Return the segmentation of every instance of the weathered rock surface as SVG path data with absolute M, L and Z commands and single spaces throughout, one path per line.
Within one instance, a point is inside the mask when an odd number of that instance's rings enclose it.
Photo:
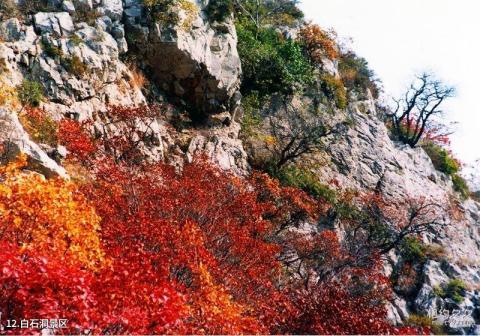
M 196 155 L 205 154 L 211 160 L 219 165 L 222 169 L 231 171 L 238 175 L 245 175 L 249 170 L 249 166 L 247 160 L 247 155 L 243 148 L 242 143 L 238 138 L 239 125 L 234 123 L 231 127 L 222 129 L 208 131 L 208 134 L 199 134 L 193 137 L 189 145 L 187 152 L 187 159 L 192 160 Z
M 196 13 L 188 30 L 180 21 L 177 27 L 167 29 L 159 24 L 148 25 L 141 15 L 144 11 L 139 1 L 131 0 L 124 3 L 120 0 L 78 1 L 59 0 L 49 3 L 59 11 L 35 13 L 31 23 L 10 19 L 0 23 L 0 59 L 6 68 L 0 79 L 3 86 L 14 87 L 22 83 L 23 79 L 32 79 L 41 83 L 45 90 L 46 99 L 42 106 L 56 121 L 65 116 L 81 120 L 106 111 L 108 104 L 119 105 L 139 105 L 148 102 L 141 89 L 132 80 L 134 75 L 129 67 L 120 60 L 120 56 L 128 50 L 127 35 L 132 33 L 132 29 L 140 29 L 153 45 L 143 46 L 150 54 L 147 59 L 155 72 L 155 76 L 168 92 L 172 87 L 181 99 L 189 100 L 192 107 L 200 111 L 216 112 L 225 111 L 238 106 L 241 96 L 237 92 L 239 84 L 240 63 L 236 47 L 236 33 L 232 22 L 212 24 L 200 13 Z M 189 131 L 188 146 L 180 145 L 174 140 L 179 137 L 159 119 L 155 124 L 157 143 L 144 148 L 144 152 L 151 160 L 166 160 L 166 153 L 170 153 L 169 161 L 181 165 L 182 161 L 204 152 L 223 168 L 232 170 L 241 175 L 248 171 L 247 159 L 238 135 L 239 125 L 230 122 L 231 116 L 226 112 L 218 114 L 219 119 L 215 127 Z M 93 23 L 74 20 L 80 17 L 77 12 L 87 9 L 96 11 L 98 16 Z M 75 57 L 83 69 L 73 71 L 67 65 Z M 129 28 L 126 32 L 123 22 L 124 16 Z M 221 125 L 227 119 L 230 126 Z M 171 37 L 166 30 L 175 32 Z M 113 128 L 111 132 L 122 131 Z
M 41 149 L 39 145 L 32 141 L 21 125 L 16 114 L 0 107 L 0 145 L 2 145 L 2 152 L 0 156 L 0 160 L 3 164 L 16 158 L 18 154 L 25 153 L 28 157 L 28 164 L 27 169 L 36 171 L 48 177 L 55 176 L 67 177 L 66 171 L 56 162 L 52 159 Z
M 41 34 L 45 33 L 54 34 L 57 36 L 65 36 L 73 32 L 74 28 L 73 22 L 71 17 L 69 13 L 65 12 L 61 13 L 45 13 L 41 12 L 34 15 L 34 24 L 37 31 Z
M 408 305 L 408 313 L 424 314 L 444 308 L 449 303 L 435 295 L 433 288 L 447 284 L 451 279 L 462 279 L 469 287 L 463 303 L 456 308 L 464 309 L 470 307 L 475 311 L 479 307 L 474 298 L 476 294 L 475 288 L 480 284 L 480 223 L 479 219 L 480 205 L 472 200 L 462 202 L 453 190 L 450 178 L 435 169 L 430 159 L 420 147 L 414 149 L 391 141 L 385 126 L 377 117 L 373 101 L 361 101 L 349 106 L 348 116 L 353 120 L 353 126 L 342 138 L 327 144 L 326 148 L 327 156 L 323 155 L 324 163 L 316 172 L 326 184 L 333 179 L 338 181 L 342 189 L 355 189 L 365 191 L 379 189 L 393 202 L 407 198 L 424 198 L 444 204 L 454 199 L 460 213 L 448 219 L 450 225 L 435 236 L 427 234 L 424 238 L 426 242 L 439 244 L 445 249 L 447 257 L 440 263 L 432 260 L 427 261 L 421 272 L 423 283 L 414 301 Z M 398 321 L 398 315 L 406 319 L 405 309 L 391 304 L 390 315 L 394 321 Z
M 125 13 L 127 20 L 127 33 L 131 35 L 135 45 L 145 56 L 146 63 L 153 69 L 154 76 L 163 89 L 188 102 L 192 107 L 203 113 L 212 114 L 225 111 L 229 111 L 232 107 L 231 99 L 239 88 L 240 82 L 241 65 L 236 47 L 237 39 L 235 28 L 231 19 L 221 23 L 210 23 L 201 10 L 203 6 L 201 2 L 191 1 L 196 10 L 188 9 L 179 6 L 173 9 L 179 15 L 179 24 L 173 25 L 164 22 L 145 19 L 145 10 L 138 0 L 127 1 Z

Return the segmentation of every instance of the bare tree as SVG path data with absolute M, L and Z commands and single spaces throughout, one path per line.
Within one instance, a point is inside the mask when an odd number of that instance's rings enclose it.
M 370 255 L 373 250 L 381 254 L 386 254 L 401 244 L 406 237 L 419 235 L 423 233 L 436 230 L 447 225 L 448 211 L 443 205 L 437 202 L 424 199 L 414 199 L 410 198 L 398 203 L 386 201 L 380 194 L 374 194 L 366 197 L 361 208 L 361 216 L 350 222 L 348 225 L 346 240 L 350 242 L 352 246 L 356 246 L 355 255 L 362 255 L 361 250 L 367 250 Z
M 431 74 L 425 73 L 419 74 L 401 99 L 394 99 L 395 105 L 393 111 L 386 116 L 391 120 L 394 134 L 398 137 L 399 140 L 413 148 L 418 144 L 422 137 L 426 132 L 434 127 L 435 117 L 442 114 L 441 105 L 447 99 L 453 96 L 455 91 L 453 87 L 448 86 L 436 79 Z
M 447 226 L 450 212 L 450 208 L 435 201 L 424 199 L 407 199 L 399 203 L 386 201 L 380 194 L 373 194 L 363 197 L 360 207 L 351 207 L 345 209 L 348 213 L 338 217 L 343 229 L 342 245 L 345 252 L 349 257 L 344 259 L 337 263 L 328 267 L 320 263 L 315 270 L 321 279 L 337 275 L 343 271 L 353 268 L 369 268 L 375 260 L 374 256 L 385 256 L 392 250 L 399 247 L 409 237 L 415 237 L 427 232 L 436 233 Z
M 293 162 L 306 154 L 312 153 L 321 149 L 324 147 L 324 139 L 333 134 L 341 133 L 345 128 L 345 123 L 338 123 L 333 126 L 329 126 L 320 116 L 308 109 L 295 107 L 287 97 L 282 100 L 283 108 L 281 114 L 269 118 L 269 126 L 271 134 L 273 138 L 273 143 L 269 148 L 272 153 L 275 168 L 279 169 L 289 162 Z

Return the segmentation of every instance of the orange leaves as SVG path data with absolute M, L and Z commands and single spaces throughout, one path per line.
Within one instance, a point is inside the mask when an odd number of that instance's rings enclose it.
M 27 165 L 27 155 L 23 154 L 20 154 L 14 161 L 10 162 L 5 166 L 0 166 L 0 174 L 3 175 L 10 176 L 19 170 Z
M 212 276 L 204 265 L 199 264 L 198 283 L 194 284 L 194 290 L 191 295 L 193 301 L 191 318 L 195 319 L 192 333 L 223 334 L 265 333 L 267 329 L 263 329 L 254 318 L 246 316 L 247 309 L 240 304 L 236 303 L 225 287 L 221 285 L 215 284 Z
M 57 179 L 47 180 L 38 174 L 30 173 L 22 173 L 19 169 L 26 157 L 22 157 L 19 161 L 3 169 L 3 180 L 0 186 L 0 208 L 2 219 L 0 226 L 0 238 L 15 243 L 28 249 L 49 251 L 56 258 L 80 263 L 90 268 L 96 268 L 101 264 L 104 258 L 100 245 L 98 234 L 100 220 L 93 209 L 72 183 Z
M 307 53 L 312 62 L 316 64 L 322 64 L 322 59 L 326 57 L 332 60 L 336 59 L 338 55 L 337 47 L 335 42 L 331 35 L 323 30 L 316 24 L 306 24 L 300 31 L 299 37 L 302 42 Z

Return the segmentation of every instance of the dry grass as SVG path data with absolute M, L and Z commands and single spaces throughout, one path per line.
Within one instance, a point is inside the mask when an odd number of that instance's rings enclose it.
M 432 259 L 436 261 L 440 261 L 447 258 L 448 254 L 444 247 L 438 244 L 430 244 L 426 246 L 426 248 L 425 255 L 430 259 Z
M 479 265 L 479 261 L 473 258 L 465 257 L 459 257 L 457 260 L 457 262 L 461 265 L 472 267 L 475 267 Z
M 136 89 L 141 90 L 144 88 L 148 81 L 145 76 L 143 72 L 137 67 L 135 65 L 131 64 L 132 65 L 129 65 L 130 74 L 129 83 L 132 87 Z

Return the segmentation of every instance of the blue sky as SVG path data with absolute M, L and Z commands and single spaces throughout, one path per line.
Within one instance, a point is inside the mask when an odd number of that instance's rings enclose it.
M 480 1 L 476 0 L 302 0 L 300 5 L 309 19 L 325 28 L 334 28 L 341 37 L 352 37 L 351 48 L 367 59 L 371 67 L 383 81 L 386 93 L 395 96 L 403 92 L 415 73 L 425 70 L 432 71 L 442 80 L 456 87 L 458 93 L 448 104 L 446 118 L 459 122 L 455 128 L 456 133 L 452 137 L 452 149 L 460 160 L 468 164 L 473 164 L 480 156 Z

